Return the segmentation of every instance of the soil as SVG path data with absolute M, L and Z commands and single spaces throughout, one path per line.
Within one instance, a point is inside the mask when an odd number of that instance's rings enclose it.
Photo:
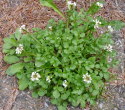
M 0 69 L 0 110 L 57 110 L 56 106 L 50 104 L 49 98 L 45 97 L 41 97 L 38 99 L 32 98 L 30 93 L 28 90 L 24 91 L 19 91 L 18 89 L 17 80 L 14 76 L 12 77 L 6 75 L 5 72 L 8 66 L 3 60 L 2 46 L 3 42 L 2 40 L 3 38 L 8 36 L 15 31 L 16 28 L 24 24 L 26 25 L 28 29 L 30 29 L 34 27 L 44 28 L 47 24 L 49 19 L 53 18 L 54 20 L 62 19 L 58 14 L 51 9 L 46 7 L 41 6 L 38 1 L 39 0 L 0 0 Z M 114 48 L 117 52 L 117 58 L 120 62 L 120 64 L 116 67 L 110 70 L 113 73 L 117 75 L 117 80 L 114 81 L 109 84 L 108 83 L 106 94 L 97 101 L 97 105 L 93 107 L 87 107 L 82 110 L 125 110 L 125 28 L 120 31 L 117 31 L 113 33 L 113 39 L 115 43 Z M 125 22 L 125 0 L 106 0 L 104 8 L 96 15 L 101 15 L 107 19 L 112 20 L 120 20 Z M 87 9 L 90 5 L 93 2 L 97 0 L 77 0 L 77 4 L 78 9 L 82 8 Z M 56 0 L 55 2 L 62 11 L 66 10 L 65 4 L 65 0 Z M 75 108 L 70 106 L 66 108 L 68 109 L 66 110 L 81 110 L 79 107 Z

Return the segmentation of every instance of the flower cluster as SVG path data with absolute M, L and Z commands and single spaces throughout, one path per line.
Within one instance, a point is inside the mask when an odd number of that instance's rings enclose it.
M 110 52 L 112 52 L 113 48 L 112 45 L 108 44 L 109 45 L 104 46 L 104 49 Z
M 62 85 L 66 88 L 68 86 L 67 81 L 68 80 L 64 80 Z
M 92 78 L 91 77 L 87 72 L 84 76 L 83 74 L 83 81 L 87 83 L 91 83 Z
M 95 29 L 100 27 L 98 26 L 102 23 L 100 21 L 96 19 L 97 20 L 93 20 L 94 23 L 95 21 L 94 29 L 95 27 Z
M 47 76 L 46 79 L 46 80 L 49 84 L 51 81 L 52 76 Z
M 110 32 L 113 32 L 113 29 L 109 24 L 108 29 Z
M 67 4 L 68 5 L 68 9 L 71 9 L 73 6 L 73 8 L 76 7 L 76 2 L 68 1 Z
M 22 25 L 19 29 L 19 32 L 22 33 L 23 33 L 24 30 L 26 30 L 26 25 Z
M 39 80 L 39 78 L 41 78 L 40 74 L 36 72 L 32 72 L 31 77 L 31 79 L 32 81 Z
M 96 5 L 102 8 L 103 6 L 103 4 L 99 2 L 97 2 Z
M 24 49 L 22 44 L 18 44 L 20 45 L 16 48 L 15 52 L 16 50 L 16 54 L 21 54 Z
M 52 26 L 47 27 L 51 30 L 52 30 Z

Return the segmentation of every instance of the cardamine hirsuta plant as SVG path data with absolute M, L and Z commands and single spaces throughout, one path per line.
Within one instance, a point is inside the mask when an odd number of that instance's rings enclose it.
M 94 2 L 86 12 L 83 8 L 79 11 L 76 11 L 77 4 L 78 3 L 66 0 L 67 9 L 65 14 L 59 10 L 52 0 L 40 0 L 41 4 L 49 7 L 55 10 L 59 15 L 63 17 L 63 20 L 55 21 L 51 19 L 45 29 L 33 28 L 31 33 L 23 24 L 16 32 L 8 37 L 4 38 L 3 53 L 5 53 L 4 61 L 11 65 L 9 67 L 6 72 L 9 75 L 15 75 L 18 79 L 19 90 L 28 89 L 32 91 L 32 96 L 36 98 L 39 96 L 46 96 L 50 97 L 51 103 L 57 105 L 59 110 L 66 110 L 67 105 L 70 104 L 73 106 L 79 106 L 83 108 L 88 104 L 92 105 L 96 103 L 96 99 L 100 97 L 102 93 L 106 83 L 111 79 L 111 75 L 108 69 L 116 65 L 115 55 L 116 53 L 113 48 L 113 44 L 112 35 L 113 31 L 121 29 L 124 25 L 124 23 L 120 21 L 108 21 L 100 16 L 95 17 L 95 13 L 96 13 L 103 7 L 104 3 L 102 2 Z

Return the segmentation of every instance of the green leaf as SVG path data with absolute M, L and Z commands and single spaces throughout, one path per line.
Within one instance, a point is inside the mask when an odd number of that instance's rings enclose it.
M 45 6 L 49 7 L 53 9 L 60 15 L 64 18 L 66 17 L 63 15 L 63 14 L 57 7 L 54 3 L 53 0 L 40 0 L 40 3 L 44 6 Z
M 88 99 L 89 97 L 89 93 L 88 95 L 87 93 L 83 95 L 84 99 Z
M 51 65 L 52 63 L 54 67 L 58 66 L 61 62 L 60 63 L 59 59 L 53 56 L 50 61 Z
M 87 60 L 93 63 L 95 63 L 96 57 L 91 57 Z
M 125 27 L 125 23 L 121 21 L 117 21 L 115 20 L 113 21 L 112 22 L 111 20 L 110 25 L 117 30 L 121 29 L 121 28 Z
M 3 53 L 8 53 L 10 48 L 13 46 L 7 43 L 4 43 L 3 46 Z
M 101 78 L 104 76 L 102 72 L 99 73 L 99 74 Z
M 95 65 L 96 68 L 100 68 L 100 65 L 98 64 Z
M 17 63 L 12 65 L 7 69 L 6 73 L 9 75 L 13 75 L 16 74 L 16 73 L 21 71 L 23 69 L 24 65 L 23 63 Z
M 51 103 L 54 104 L 58 105 L 58 100 L 56 99 L 51 99 Z
M 40 89 L 38 92 L 39 97 L 40 96 L 44 96 L 47 92 L 46 90 Z
M 110 77 L 111 76 L 107 73 L 104 73 L 104 77 L 107 81 Z
M 73 70 L 76 68 L 76 64 L 75 66 L 74 64 L 70 66 L 70 69 Z
M 24 62 L 28 62 L 32 61 L 32 57 L 26 57 L 25 59 L 24 57 Z
M 95 105 L 97 103 L 92 99 L 90 99 L 90 103 L 91 105 Z
M 20 39 L 22 35 L 19 30 L 19 28 L 18 28 L 15 33 L 15 37 L 17 40 L 21 40 Z
M 58 89 L 60 92 L 64 91 L 64 88 L 62 87 L 58 87 Z
M 36 67 L 40 67 L 44 64 L 42 62 L 38 61 L 36 61 L 35 64 Z
M 85 33 L 83 33 L 81 34 L 80 35 L 81 38 L 85 37 Z
M 100 7 L 97 6 L 96 3 L 97 2 L 93 3 L 90 7 L 87 12 L 89 14 L 94 14 L 99 11 Z
M 75 40 L 74 40 L 71 42 L 75 45 L 77 45 L 77 41 Z
M 60 96 L 60 95 L 59 91 L 55 90 L 53 93 L 54 98 L 59 98 Z
M 89 71 L 90 69 L 91 68 L 87 65 L 86 67 L 85 65 L 85 69 Z
M 20 59 L 18 57 L 14 56 L 5 56 L 4 59 L 4 61 L 8 63 L 9 64 L 15 63 L 19 61 Z
M 65 100 L 69 97 L 70 93 L 68 90 L 67 93 L 66 91 L 63 95 L 62 93 L 61 97 L 64 101 Z
M 75 94 L 78 94 L 79 95 L 83 93 L 83 92 L 82 88 L 81 90 L 75 90 L 71 93 Z
M 11 47 L 16 46 L 16 40 L 13 38 L 7 37 L 2 40 L 4 41 L 3 48 L 3 52 L 8 49 L 13 48 Z
M 80 103 L 82 108 L 84 108 L 86 104 L 84 100 L 82 100 L 81 103 Z
M 41 85 L 44 89 L 45 87 L 45 89 L 49 87 L 48 86 L 45 82 L 46 81 L 41 80 L 38 82 L 40 86 Z
M 35 90 L 33 93 L 32 91 L 32 97 L 37 98 L 38 98 L 38 94 Z
M 58 110 L 66 110 L 66 107 L 64 106 L 58 106 Z
M 79 105 L 79 102 L 75 100 L 72 100 L 72 105 L 76 107 Z
M 4 43 L 6 43 L 14 46 L 15 45 L 16 47 L 16 40 L 15 39 L 10 37 L 7 37 L 3 39 Z
M 25 90 L 28 86 L 29 81 L 27 80 L 26 76 L 22 75 L 24 76 L 19 80 L 18 85 L 19 83 L 19 90 Z
M 23 77 L 23 74 L 20 72 L 19 71 L 16 75 L 17 78 L 20 79 Z
M 69 47 L 69 43 L 68 42 L 64 42 L 64 48 L 68 48 Z
M 95 96 L 98 95 L 99 91 L 98 93 L 98 90 L 95 90 L 91 93 Z

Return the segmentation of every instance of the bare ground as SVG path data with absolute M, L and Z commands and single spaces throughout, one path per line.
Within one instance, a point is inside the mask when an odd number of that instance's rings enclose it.
M 6 37 L 15 31 L 15 29 L 23 24 L 27 25 L 27 28 L 32 29 L 30 28 L 37 27 L 44 28 L 46 25 L 49 19 L 52 18 L 57 19 L 55 20 L 61 19 L 58 15 L 57 13 L 50 9 L 45 7 L 43 7 L 39 4 L 38 0 L 0 0 L 0 69 L 0 110 L 56 110 L 56 107 L 50 104 L 49 99 L 46 97 L 41 97 L 37 99 L 32 98 L 29 91 L 20 91 L 18 90 L 17 81 L 15 77 L 12 77 L 5 75 L 5 70 L 7 69 L 8 65 L 4 62 L 3 61 L 2 44 L 3 44 L 2 38 Z M 121 62 L 120 65 L 113 69 L 111 71 L 116 74 L 118 78 L 116 81 L 112 82 L 108 85 L 107 91 L 103 98 L 100 98 L 97 103 L 97 106 L 96 106 L 90 109 L 93 110 L 125 110 L 125 70 L 125 43 L 125 27 L 122 31 L 113 33 L 115 43 L 114 47 L 118 52 L 117 59 Z M 101 15 L 107 19 L 112 20 L 121 20 L 125 22 L 125 0 L 105 0 L 106 2 L 105 7 L 100 11 L 98 15 Z M 87 9 L 93 1 L 97 1 L 95 0 L 77 0 L 78 4 L 78 8 L 83 8 Z M 66 9 L 64 0 L 57 0 L 56 3 L 63 12 Z M 69 107 L 66 109 L 71 110 L 81 110 L 78 108 Z M 86 110 L 88 109 L 89 110 L 89 107 L 87 107 Z

